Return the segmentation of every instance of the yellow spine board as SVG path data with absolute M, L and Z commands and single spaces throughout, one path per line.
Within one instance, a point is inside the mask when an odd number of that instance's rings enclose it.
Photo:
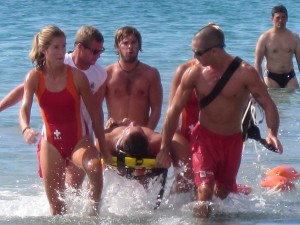
M 145 158 L 139 160 L 135 158 L 129 157 L 125 157 L 125 166 L 131 168 L 146 168 L 150 169 L 155 168 L 155 159 Z M 117 157 L 112 157 L 112 163 L 109 165 L 117 167 Z M 101 163 L 104 164 L 102 157 L 101 159 Z

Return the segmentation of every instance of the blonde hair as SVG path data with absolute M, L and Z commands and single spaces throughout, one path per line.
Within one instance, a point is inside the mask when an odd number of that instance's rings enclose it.
M 37 64 L 34 66 L 37 68 L 43 67 L 45 64 L 45 55 L 41 51 L 47 49 L 50 45 L 53 39 L 53 38 L 58 37 L 62 37 L 60 36 L 66 37 L 65 33 L 59 28 L 57 26 L 53 25 L 48 25 L 50 26 L 43 27 L 34 37 L 32 45 L 32 48 L 29 54 L 30 59 L 33 64 Z
M 79 43 L 81 43 L 85 46 L 89 46 L 92 41 L 95 41 L 100 43 L 104 43 L 104 38 L 101 32 L 93 26 L 86 25 L 81 27 L 80 27 L 76 34 L 75 39 L 75 45 Z

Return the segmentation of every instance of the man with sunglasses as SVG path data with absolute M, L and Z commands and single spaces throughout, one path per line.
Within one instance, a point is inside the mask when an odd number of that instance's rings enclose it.
M 191 140 L 193 168 L 195 183 L 197 190 L 197 198 L 200 202 L 195 206 L 194 211 L 195 215 L 199 217 L 207 217 L 211 215 L 211 202 L 213 195 L 225 200 L 230 192 L 237 192 L 236 178 L 241 160 L 243 141 L 241 129 L 241 121 L 251 94 L 262 107 L 265 111 L 268 130 L 267 142 L 274 145 L 279 153 L 283 151 L 282 146 L 277 137 L 279 125 L 279 115 L 275 104 L 268 93 L 267 89 L 256 70 L 244 61 L 242 61 L 219 94 L 204 108 L 200 108 L 199 118 L 198 123 L 192 132 Z M 194 35 L 193 40 L 195 44 L 193 47 L 194 56 L 200 63 L 194 66 L 184 74 L 171 104 L 168 109 L 162 132 L 162 139 L 161 148 L 156 159 L 157 165 L 165 168 L 170 166 L 171 161 L 169 153 L 170 151 L 169 147 L 177 127 L 177 123 L 179 116 L 189 97 L 194 89 L 199 102 L 210 93 L 222 76 L 232 62 L 236 61 L 236 58 L 226 52 L 224 48 L 225 44 L 225 39 L 224 34 L 220 28 L 214 24 L 209 24 L 201 29 Z
M 295 55 L 298 66 L 298 69 L 300 69 L 300 39 L 297 33 L 293 32 L 285 27 L 288 20 L 288 13 L 286 7 L 282 5 L 278 5 L 273 8 L 271 13 L 272 19 L 273 27 L 265 32 L 260 36 L 256 45 L 255 63 L 255 67 L 260 74 L 263 79 L 268 87 L 273 88 L 280 88 L 299 89 L 299 84 L 295 74 L 293 62 L 293 56 Z M 261 65 L 265 57 L 266 63 L 264 73 Z
M 161 113 L 163 91 L 159 73 L 157 69 L 150 66 L 139 61 L 138 54 L 142 49 L 142 38 L 140 32 L 134 27 L 125 26 L 117 30 L 115 34 L 115 46 L 116 52 L 119 57 L 118 61 L 106 67 L 108 75 L 106 86 L 105 98 L 108 110 L 108 118 L 112 118 L 116 121 L 120 121 L 124 118 L 129 118 L 142 126 L 146 126 L 152 129 L 155 129 L 159 121 Z
M 64 61 L 66 64 L 79 69 L 85 73 L 89 81 L 90 87 L 97 101 L 100 114 L 101 114 L 103 118 L 102 101 L 105 90 L 105 86 L 103 85 L 107 77 L 106 70 L 96 63 L 99 58 L 101 53 L 105 50 L 103 46 L 104 40 L 102 33 L 99 30 L 92 26 L 82 26 L 77 32 L 75 38 L 74 50 L 72 52 L 66 53 Z M 77 189 L 81 187 L 83 181 L 85 176 L 85 172 L 74 165 L 70 162 L 67 168 L 66 179 L 66 183 Z M 21 84 L 10 92 L 7 95 L 0 103 L 0 111 L 1 111 L 17 103 L 22 99 L 24 90 L 24 84 Z M 92 122 L 85 106 L 81 99 L 81 112 L 88 129 L 89 134 L 93 136 Z M 39 174 L 42 178 L 42 172 L 39 166 Z M 39 153 L 39 144 L 38 146 L 38 155 Z

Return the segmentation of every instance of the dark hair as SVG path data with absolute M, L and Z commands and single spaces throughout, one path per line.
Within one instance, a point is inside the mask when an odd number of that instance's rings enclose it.
M 271 13 L 272 17 L 273 17 L 275 13 L 282 13 L 286 14 L 287 18 L 288 17 L 288 13 L 286 7 L 282 5 L 277 5 L 276 7 L 275 5 L 272 9 Z
M 202 41 L 207 44 L 207 46 L 220 45 L 220 47 L 225 47 L 225 36 L 223 32 L 219 26 L 213 23 L 208 23 L 208 25 L 207 25 L 194 34 L 194 37 L 192 38 L 196 39 L 201 38 Z
M 130 35 L 134 35 L 137 39 L 139 43 L 139 50 L 142 51 L 142 38 L 140 33 L 136 28 L 129 26 L 125 26 L 123 27 L 118 29 L 115 34 L 115 46 L 118 46 L 121 41 L 126 37 Z
M 138 132 L 134 132 L 134 133 L 129 134 L 128 138 L 125 139 L 123 143 L 123 151 L 129 155 L 129 156 L 137 158 L 143 158 L 147 156 L 147 154 L 149 143 L 147 137 L 142 133 Z

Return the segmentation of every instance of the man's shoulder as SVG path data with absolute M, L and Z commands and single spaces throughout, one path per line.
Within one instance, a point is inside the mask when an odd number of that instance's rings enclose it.
M 159 75 L 159 72 L 157 68 L 149 65 L 150 64 L 142 63 L 144 62 L 139 62 L 140 66 L 140 70 L 142 70 L 146 72 L 148 73 L 146 74 L 150 74 L 154 75 L 152 74 L 156 75 Z
M 105 67 L 105 69 L 108 73 L 113 71 L 113 70 L 117 68 L 118 65 L 117 62 L 115 62 Z

